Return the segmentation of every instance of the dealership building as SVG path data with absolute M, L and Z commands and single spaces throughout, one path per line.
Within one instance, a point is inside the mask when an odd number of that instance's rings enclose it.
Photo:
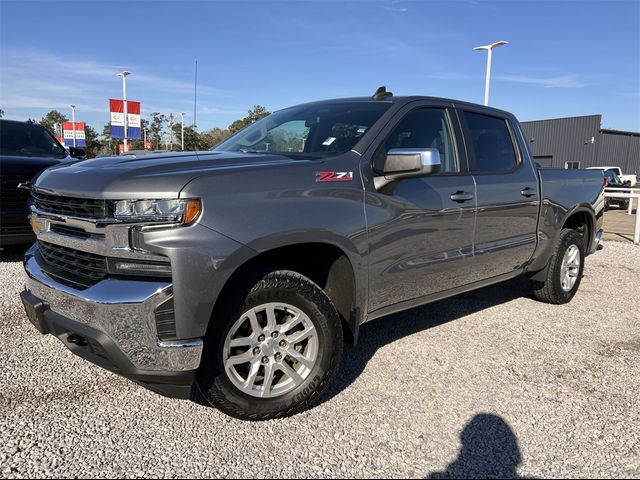
M 619 166 L 624 174 L 635 174 L 640 175 L 640 132 L 631 132 L 601 128 L 601 115 L 584 116 L 522 122 L 523 127 L 535 160 L 544 168 L 583 168 L 599 166 Z

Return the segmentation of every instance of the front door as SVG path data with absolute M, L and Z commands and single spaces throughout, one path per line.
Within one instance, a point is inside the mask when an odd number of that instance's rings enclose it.
M 475 190 L 473 178 L 467 171 L 466 159 L 455 141 L 460 132 L 447 105 L 436 105 L 419 102 L 404 108 L 395 119 L 380 135 L 374 157 L 385 155 L 391 148 L 409 148 L 413 149 L 438 148 L 442 163 L 441 173 L 423 177 L 399 180 L 378 191 L 373 186 L 374 170 L 370 167 L 371 159 L 363 158 L 363 175 L 366 192 L 366 212 L 369 240 L 369 313 L 466 284 L 470 258 L 473 254 L 473 238 L 475 207 Z

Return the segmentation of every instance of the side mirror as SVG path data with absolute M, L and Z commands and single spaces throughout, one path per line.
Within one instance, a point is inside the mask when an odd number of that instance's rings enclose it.
M 419 149 L 397 148 L 388 151 L 385 160 L 383 170 L 380 175 L 374 178 L 374 186 L 378 190 L 390 183 L 399 180 L 407 178 L 415 178 L 434 174 L 440 172 L 441 162 L 439 150 L 434 148 Z
M 69 147 L 69 155 L 74 158 L 79 159 L 81 160 L 86 159 L 86 152 L 84 149 L 76 147 Z

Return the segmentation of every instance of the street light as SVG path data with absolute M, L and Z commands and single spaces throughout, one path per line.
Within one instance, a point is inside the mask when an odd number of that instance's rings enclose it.
M 486 71 L 485 90 L 484 105 L 487 106 L 489 99 L 489 89 L 491 68 L 492 58 L 492 50 L 499 46 L 506 45 L 509 43 L 506 41 L 499 41 L 489 45 L 479 46 L 474 48 L 474 50 L 486 50 L 488 53 L 487 66 Z
M 123 71 L 123 72 L 116 74 L 122 77 L 123 93 L 123 101 L 124 123 L 124 152 L 128 152 L 128 112 L 126 96 L 126 77 L 132 73 L 128 71 Z
M 185 113 L 183 112 L 180 113 L 181 117 L 181 150 L 184 151 L 184 117 Z
M 70 105 L 70 106 L 72 110 L 72 122 L 73 142 L 73 146 L 75 149 L 76 145 L 76 139 L 75 120 L 75 111 L 76 105 Z

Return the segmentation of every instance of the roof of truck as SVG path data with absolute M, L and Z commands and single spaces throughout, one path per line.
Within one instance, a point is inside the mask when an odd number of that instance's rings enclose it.
M 458 107 L 472 107 L 503 115 L 511 115 L 510 112 L 492 107 L 470 102 L 448 98 L 427 96 L 420 96 L 416 95 L 408 96 L 395 96 L 391 95 L 382 99 L 376 100 L 371 97 L 354 97 L 338 98 L 315 101 L 304 103 L 304 105 L 308 105 L 324 103 L 354 102 L 391 103 L 408 103 L 421 100 L 434 101 L 453 104 Z

